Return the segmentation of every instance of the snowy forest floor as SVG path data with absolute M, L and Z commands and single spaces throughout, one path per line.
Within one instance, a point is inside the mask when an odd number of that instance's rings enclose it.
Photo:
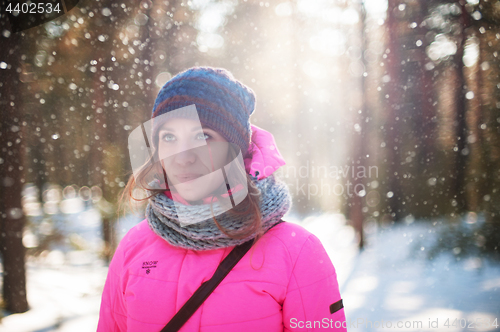
M 495 264 L 479 257 L 471 257 L 458 260 L 452 254 L 444 253 L 431 260 L 425 257 L 425 244 L 436 238 L 436 232 L 431 230 L 430 223 L 418 222 L 397 224 L 385 228 L 373 226 L 368 229 L 365 249 L 361 251 L 357 249 L 353 230 L 340 215 L 327 214 L 308 218 L 300 224 L 320 238 L 336 267 L 347 320 L 348 331 L 495 331 L 500 329 L 490 325 L 496 318 L 500 318 L 500 264 Z M 27 287 L 30 309 L 27 313 L 5 315 L 0 324 L 0 331 L 9 332 L 96 331 L 101 295 L 107 271 L 106 265 L 91 252 L 77 251 L 65 253 L 54 251 L 43 259 L 31 260 L 27 263 Z M 123 225 L 122 233 L 133 224 L 135 220 Z M 98 223 L 89 223 L 89 232 L 91 227 L 95 228 Z M 285 220 L 296 222 L 292 215 Z

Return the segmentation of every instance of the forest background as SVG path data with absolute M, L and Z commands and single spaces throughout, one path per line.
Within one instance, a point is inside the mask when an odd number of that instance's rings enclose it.
M 195 0 L 91 1 L 86 0 L 56 20 L 22 32 L 13 32 L 4 14 L 0 23 L 0 235 L 3 272 L 3 307 L 10 312 L 26 312 L 25 257 L 40 255 L 58 240 L 76 249 L 86 247 L 77 237 L 62 238 L 53 228 L 58 213 L 74 214 L 74 205 L 65 208 L 64 201 L 79 199 L 82 208 L 95 205 L 102 215 L 102 257 L 109 262 L 116 244 L 117 200 L 131 173 L 126 139 L 132 130 L 150 118 L 153 102 L 161 86 L 173 75 L 188 68 L 202 65 L 226 68 L 257 93 L 257 106 L 251 122 L 273 133 L 279 149 L 288 163 L 279 173 L 289 185 L 294 199 L 292 213 L 301 217 L 324 212 L 342 212 L 356 230 L 360 247 L 364 244 L 363 230 L 366 225 L 428 220 L 431 226 L 438 219 L 449 225 L 451 237 L 433 251 L 452 251 L 456 256 L 474 253 L 498 258 L 500 237 L 500 29 L 500 2 L 483 0 L 452 1 L 380 0 L 367 1 L 321 0 L 277 1 Z M 463 217 L 472 228 L 464 229 L 459 222 Z

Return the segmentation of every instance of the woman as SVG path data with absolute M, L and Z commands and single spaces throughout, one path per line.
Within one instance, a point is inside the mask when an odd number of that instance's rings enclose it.
M 333 329 L 345 331 L 345 318 L 334 267 L 319 240 L 299 225 L 281 221 L 291 204 L 289 190 L 273 174 L 284 162 L 270 133 L 250 124 L 249 119 L 255 108 L 255 96 L 252 90 L 239 82 L 226 70 L 197 66 L 179 74 L 166 83 L 157 96 L 151 121 L 134 132 L 141 143 L 128 145 L 146 153 L 146 163 L 142 163 L 140 153 L 130 150 L 134 172 L 126 188 L 129 198 L 136 187 L 145 189 L 151 194 L 146 211 L 146 219 L 131 229 L 121 241 L 111 262 L 102 297 L 98 331 L 160 331 L 198 288 L 203 283 L 211 278 L 220 263 L 234 247 L 253 239 L 252 247 L 182 327 L 180 331 L 288 331 Z

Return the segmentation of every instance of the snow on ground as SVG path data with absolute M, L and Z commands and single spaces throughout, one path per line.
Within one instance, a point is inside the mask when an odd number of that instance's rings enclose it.
M 346 283 L 341 288 L 349 331 L 496 331 L 500 329 L 491 325 L 495 320 L 500 325 L 500 266 L 476 257 L 471 257 L 458 261 L 450 254 L 444 253 L 432 261 L 425 258 L 425 246 L 414 245 L 420 241 L 435 237 L 435 233 L 429 223 L 415 222 L 408 225 L 404 223 L 379 229 L 369 236 L 367 247 L 358 257 Z
M 428 261 L 423 254 L 425 250 L 413 249 L 417 240 L 433 237 L 435 233 L 429 231 L 429 225 L 422 223 L 400 224 L 385 228 L 368 227 L 367 246 L 360 253 L 355 244 L 354 230 L 346 224 L 341 214 L 326 214 L 308 218 L 300 222 L 292 216 L 284 217 L 287 221 L 299 223 L 312 232 L 322 241 L 335 266 L 344 303 L 349 331 L 495 331 L 493 327 L 486 327 L 487 318 L 491 321 L 500 317 L 500 266 L 491 264 L 478 258 L 465 259 L 458 262 L 450 255 L 442 255 L 433 261 Z M 56 250 L 42 260 L 30 261 L 27 265 L 28 298 L 31 308 L 27 313 L 5 316 L 0 325 L 0 331 L 9 332 L 96 331 L 100 298 L 107 271 L 105 264 L 91 251 L 73 251 L 64 253 Z M 93 220 L 86 229 L 80 228 L 79 232 L 89 241 L 92 230 L 97 233 L 99 223 Z M 119 224 L 120 237 L 140 219 L 130 218 Z M 464 322 L 470 325 L 469 329 L 460 327 Z M 387 327 L 388 322 L 392 323 L 392 328 Z M 438 328 L 433 328 L 437 319 Z M 444 326 L 448 318 L 449 327 Z M 404 326 L 398 328 L 398 322 Z

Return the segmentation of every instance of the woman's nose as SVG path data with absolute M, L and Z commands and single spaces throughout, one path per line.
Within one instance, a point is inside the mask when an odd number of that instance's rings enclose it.
M 187 149 L 178 152 L 173 156 L 174 160 L 174 162 L 182 166 L 188 165 L 194 163 L 196 159 L 196 155 L 193 150 L 194 149 Z

